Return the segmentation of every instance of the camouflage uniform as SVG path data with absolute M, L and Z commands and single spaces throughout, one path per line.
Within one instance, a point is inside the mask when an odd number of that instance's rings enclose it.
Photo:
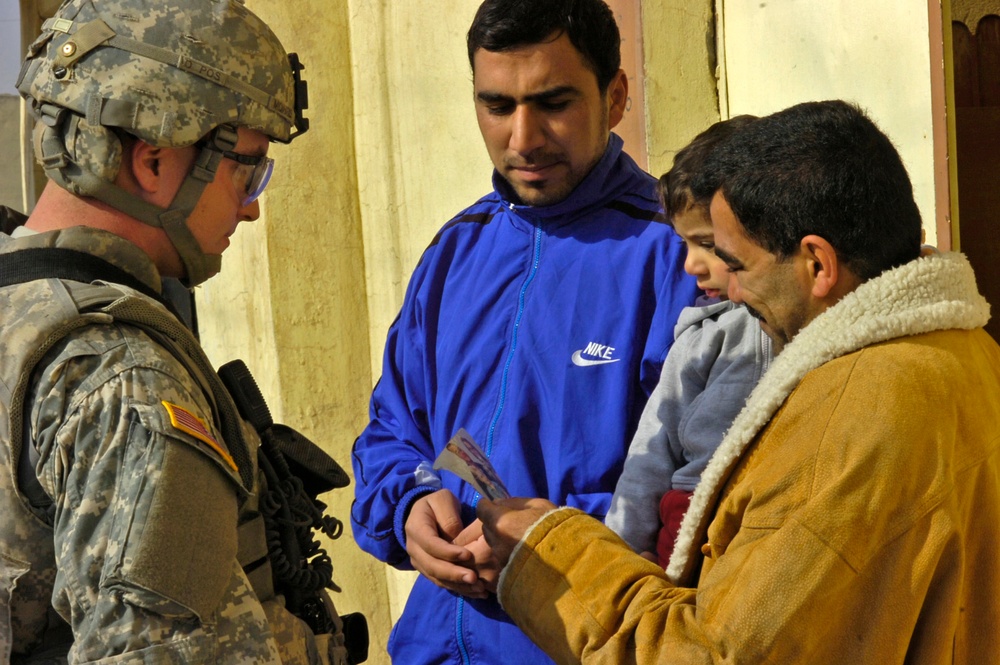
M 103 314 L 78 314 L 97 290 L 105 295 L 112 288 L 169 318 L 164 307 L 125 287 L 89 286 L 52 279 L 0 289 L 0 339 L 4 339 L 0 379 L 0 511 L 5 517 L 0 526 L 0 661 L 51 646 L 59 639 L 59 621 L 52 610 L 72 628 L 69 662 L 160 663 L 294 663 L 347 662 L 341 638 L 315 640 L 304 623 L 288 613 L 267 588 L 255 591 L 239 563 L 238 548 L 261 551 L 262 542 L 243 543 L 236 524 L 253 514 L 257 476 L 253 455 L 239 454 L 224 441 L 217 400 L 196 376 L 197 363 L 183 361 L 148 327 L 131 325 Z M 0 254 L 36 246 L 68 247 L 102 258 L 158 290 L 161 280 L 151 261 L 136 246 L 104 231 L 78 227 L 14 240 L 0 234 Z M 17 473 L 21 440 L 38 452 L 34 470 L 46 494 L 54 500 L 50 526 L 18 489 Z M 56 327 L 74 319 L 86 323 L 58 340 L 36 366 L 29 385 L 23 382 L 35 352 Z M 259 443 L 251 427 L 239 421 L 246 447 L 254 451 Z M 24 437 L 18 438 L 20 413 L 24 418 Z M 186 426 L 178 414 L 198 418 Z
M 244 422 L 194 337 L 157 301 L 125 286 L 64 281 L 52 278 L 0 288 L 0 512 L 0 660 L 138 663 L 344 663 L 347 656 L 334 612 L 335 636 L 316 636 L 274 596 L 262 516 L 257 511 L 257 434 Z M 76 196 L 97 199 L 135 222 L 161 228 L 183 264 L 186 284 L 195 285 L 217 272 L 222 258 L 203 251 L 186 222 L 223 160 L 250 156 L 234 154 L 239 127 L 255 128 L 274 141 L 288 142 L 308 129 L 305 86 L 297 56 L 287 53 L 273 32 L 239 0 L 65 0 L 30 47 L 16 85 L 35 118 L 35 153 L 50 180 Z M 122 237 L 82 226 L 16 239 L 0 234 L 0 251 L 10 262 L 29 261 L 27 250 L 39 246 L 75 250 L 103 260 L 137 278 L 139 290 L 161 291 L 160 275 L 149 257 Z M 162 148 L 198 147 L 195 160 L 169 205 L 162 208 L 116 184 L 127 136 Z M 259 157 L 244 188 L 246 197 L 257 197 L 274 162 Z M 61 228 L 74 220 L 56 219 Z

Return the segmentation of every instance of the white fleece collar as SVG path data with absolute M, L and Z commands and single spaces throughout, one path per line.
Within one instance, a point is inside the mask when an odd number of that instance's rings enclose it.
M 675 583 L 686 583 L 693 569 L 707 524 L 713 516 L 707 514 L 708 506 L 733 464 L 808 372 L 832 360 L 873 344 L 905 336 L 951 329 L 972 329 L 984 326 L 989 319 L 990 306 L 978 291 L 973 271 L 964 255 L 957 253 L 941 253 L 923 257 L 887 272 L 864 283 L 802 329 L 773 362 L 767 372 L 748 398 L 747 404 L 734 421 L 703 474 L 682 523 L 675 548 L 666 570 L 667 576 Z

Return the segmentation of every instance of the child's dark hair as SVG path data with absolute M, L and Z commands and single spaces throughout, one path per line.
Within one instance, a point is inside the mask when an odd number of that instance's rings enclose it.
M 740 115 L 729 119 L 717 122 L 699 134 L 686 146 L 676 154 L 672 167 L 659 178 L 657 190 L 667 221 L 672 223 L 673 215 L 682 212 L 695 205 L 707 207 L 711 200 L 698 200 L 692 191 L 691 183 L 704 167 L 707 159 L 716 147 L 739 130 L 757 120 L 757 116 L 747 115 Z

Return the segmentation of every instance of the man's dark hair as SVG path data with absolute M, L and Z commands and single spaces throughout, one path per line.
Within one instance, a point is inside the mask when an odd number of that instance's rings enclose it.
M 478 10 L 467 36 L 468 57 L 474 73 L 474 54 L 480 48 L 493 52 L 500 52 L 547 41 L 565 34 L 595 74 L 601 93 L 605 92 L 620 67 L 620 34 L 612 11 L 603 0 L 485 0 Z
M 740 115 L 729 119 L 717 122 L 699 134 L 676 154 L 671 168 L 659 178 L 657 188 L 661 204 L 668 220 L 672 219 L 673 215 L 680 213 L 695 205 L 708 207 L 711 200 L 711 193 L 706 197 L 697 198 L 692 191 L 692 182 L 703 170 L 707 159 L 717 146 L 739 129 L 756 120 L 757 116 L 747 115 Z
M 696 178 L 692 189 L 698 200 L 720 191 L 750 239 L 784 260 L 795 253 L 803 237 L 814 233 L 831 243 L 839 259 L 863 281 L 916 258 L 920 252 L 921 220 L 907 173 L 896 148 L 859 107 L 842 100 L 803 103 L 760 119 L 736 132 L 710 155 L 701 176 Z

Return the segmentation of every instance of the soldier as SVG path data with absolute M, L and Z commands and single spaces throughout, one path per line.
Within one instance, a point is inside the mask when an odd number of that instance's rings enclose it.
M 259 218 L 258 197 L 272 175 L 269 141 L 288 142 L 305 131 L 305 88 L 296 56 L 287 54 L 268 26 L 236 0 L 68 0 L 31 45 L 17 85 L 36 118 L 35 150 L 49 180 L 26 224 L 0 237 L 0 335 L 4 349 L 0 363 L 0 546 L 0 656 L 13 662 L 348 663 L 339 621 L 324 591 L 289 600 L 307 582 L 329 585 L 330 563 L 305 541 L 305 549 L 293 555 L 267 515 L 276 511 L 258 501 L 262 471 L 289 474 L 283 460 L 273 457 L 259 468 L 256 453 L 262 444 L 189 331 L 176 320 L 161 293 L 162 278 L 174 277 L 193 287 L 219 271 L 222 255 L 239 223 Z

